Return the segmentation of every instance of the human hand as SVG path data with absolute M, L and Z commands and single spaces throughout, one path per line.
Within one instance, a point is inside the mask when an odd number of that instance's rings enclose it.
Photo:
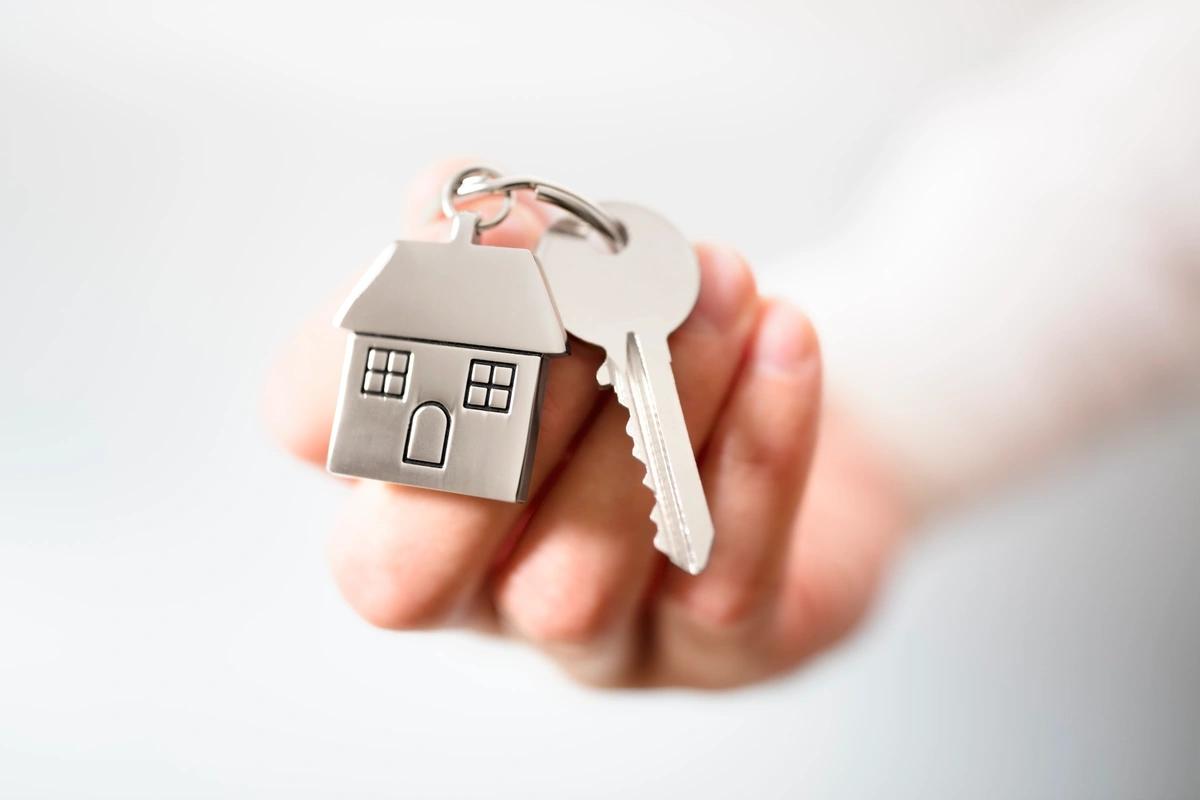
M 760 298 L 746 263 L 727 247 L 697 246 L 703 282 L 696 309 L 670 340 L 676 382 L 717 532 L 711 562 L 699 577 L 672 568 L 652 546 L 651 495 L 642 484 L 643 466 L 632 457 L 624 408 L 594 381 L 602 356 L 598 349 L 573 340 L 571 356 L 551 360 L 528 504 L 518 505 L 372 481 L 353 483 L 349 506 L 329 545 L 334 575 L 346 599 L 369 623 L 394 630 L 458 625 L 502 633 L 537 645 L 579 680 L 598 685 L 677 685 L 722 687 L 751 682 L 784 671 L 843 635 L 865 610 L 893 544 L 907 525 L 906 507 L 894 480 L 848 420 L 827 412 L 818 442 L 821 367 L 816 337 L 805 318 L 785 303 Z M 324 464 L 346 334 L 331 326 L 332 309 L 313 320 L 285 353 L 267 389 L 266 415 L 284 446 L 303 459 Z M 407 221 L 416 238 L 445 239 L 445 221 L 429 220 L 440 182 L 462 165 L 456 162 L 433 169 L 414 187 Z M 547 223 L 544 209 L 521 199 L 503 225 L 484 234 L 483 244 L 531 248 Z

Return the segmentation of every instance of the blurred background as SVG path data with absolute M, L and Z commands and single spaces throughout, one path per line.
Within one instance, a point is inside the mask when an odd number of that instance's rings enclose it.
M 850 228 L 895 145 L 934 108 L 1021 57 L 1029 43 L 1120 18 L 1133 6 L 1048 0 L 867 2 L 458 3 L 76 3 L 0 1 L 0 477 L 0 797 L 483 797 L 1176 798 L 1200 796 L 1200 580 L 1200 414 L 1186 406 L 1166 408 L 931 526 L 914 540 L 867 625 L 852 641 L 788 679 L 730 694 L 598 692 L 575 687 L 523 648 L 452 633 L 392 635 L 369 628 L 342 603 L 326 573 L 321 548 L 343 488 L 279 453 L 264 435 L 256 407 L 264 368 L 299 320 L 398 235 L 403 184 L 430 160 L 463 153 L 563 182 L 593 197 L 630 199 L 662 209 L 693 237 L 735 242 L 759 267 L 765 287 L 795 294 L 808 264 L 795 256 Z

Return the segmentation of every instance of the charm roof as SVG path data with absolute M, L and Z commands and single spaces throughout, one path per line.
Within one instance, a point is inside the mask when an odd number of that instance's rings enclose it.
M 566 352 L 566 334 L 540 266 L 529 250 L 475 245 L 463 230 L 469 226 L 457 225 L 451 241 L 438 243 L 399 241 L 388 246 L 375 261 L 338 312 L 335 323 L 354 332 L 537 353 L 558 354 Z

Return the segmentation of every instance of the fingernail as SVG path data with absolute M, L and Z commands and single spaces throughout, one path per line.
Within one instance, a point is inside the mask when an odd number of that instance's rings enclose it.
M 755 363 L 778 372 L 793 373 L 812 362 L 817 354 L 817 340 L 811 324 L 803 314 L 785 303 L 773 302 L 766 310 L 760 323 L 754 346 L 753 356 Z
M 697 253 L 701 266 L 701 290 L 694 313 L 695 317 L 718 329 L 727 329 L 738 319 L 747 308 L 746 297 L 751 292 L 753 281 L 741 255 L 732 248 L 718 245 L 705 244 L 698 246 Z

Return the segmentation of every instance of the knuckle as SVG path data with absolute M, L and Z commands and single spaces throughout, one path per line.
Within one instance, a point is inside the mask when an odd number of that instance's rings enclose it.
M 461 599 L 457 584 L 449 578 L 426 572 L 416 572 L 376 562 L 367 563 L 353 555 L 334 551 L 330 558 L 335 581 L 342 595 L 354 611 L 372 626 L 389 630 L 412 630 L 432 628 L 450 622 L 459 608 Z
M 610 593 L 596 577 L 577 570 L 562 570 L 548 575 L 523 575 L 507 584 L 501 596 L 502 610 L 522 636 L 537 646 L 566 646 L 587 644 L 603 636 L 613 623 L 613 604 Z
M 445 591 L 432 591 L 427 588 L 423 590 L 385 577 L 378 577 L 372 580 L 357 583 L 352 587 L 343 586 L 342 590 L 351 606 L 365 621 L 376 627 L 389 630 L 416 630 L 436 627 L 449 621 L 456 607 L 456 599 L 452 593 Z
M 686 594 L 679 600 L 686 615 L 700 628 L 711 633 L 723 635 L 735 634 L 752 628 L 763 616 L 764 606 L 760 589 L 750 581 L 731 581 L 705 587 L 705 591 Z
M 600 637 L 607 627 L 605 614 L 601 604 L 585 596 L 580 596 L 551 613 L 543 616 L 531 631 L 531 637 L 537 644 L 552 645 L 579 645 L 589 643 Z
M 749 429 L 741 431 L 727 440 L 722 448 L 722 460 L 730 471 L 742 480 L 755 481 L 766 481 L 774 485 L 793 476 L 807 449 L 803 441 L 801 432 L 783 432 L 777 429 Z

